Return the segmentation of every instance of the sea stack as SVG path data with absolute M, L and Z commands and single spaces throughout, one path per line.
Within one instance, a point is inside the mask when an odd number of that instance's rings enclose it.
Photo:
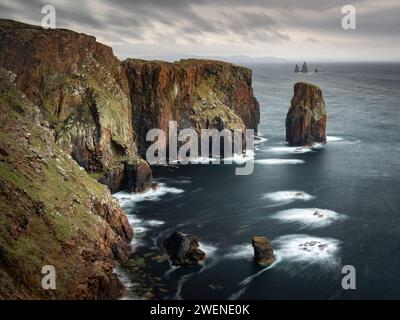
M 296 63 L 295 68 L 294 72 L 296 73 L 299 73 L 300 71 L 299 67 Z
M 276 260 L 271 243 L 270 242 L 266 237 L 260 236 L 253 236 L 252 239 L 252 245 L 254 249 L 254 253 L 255 259 L 257 263 L 264 266 L 272 263 Z
M 314 143 L 326 143 L 326 120 L 327 114 L 324 100 L 321 89 L 315 85 L 303 82 L 299 82 L 294 85 L 294 95 L 291 101 L 291 106 L 287 114 L 286 121 L 286 141 L 292 146 L 300 146 L 311 145 Z
M 172 264 L 177 265 L 194 265 L 205 260 L 206 256 L 204 252 L 199 248 L 199 244 L 197 238 L 194 236 L 175 231 L 165 240 L 163 244 L 165 249 L 169 256 Z
M 303 73 L 308 73 L 308 67 L 305 61 L 302 66 L 301 71 Z

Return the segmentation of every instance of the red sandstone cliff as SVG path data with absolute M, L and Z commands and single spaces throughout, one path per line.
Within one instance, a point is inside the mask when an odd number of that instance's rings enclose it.
M 199 129 L 206 128 L 230 129 L 237 128 L 250 128 L 257 131 L 260 116 L 259 105 L 255 97 L 251 86 L 252 78 L 252 73 L 250 69 L 228 63 L 216 61 L 191 59 L 173 63 L 127 59 L 122 64 L 124 68 L 129 82 L 131 103 L 132 103 L 134 128 L 137 133 L 139 146 L 143 148 L 147 145 L 145 141 L 146 134 L 149 129 L 159 128 L 168 133 L 168 124 L 170 120 L 178 121 L 178 129 L 189 128 Z

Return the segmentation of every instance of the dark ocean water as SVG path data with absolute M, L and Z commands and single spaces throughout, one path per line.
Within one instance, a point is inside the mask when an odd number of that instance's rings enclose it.
M 251 176 L 235 176 L 234 165 L 192 165 L 154 169 L 156 179 L 161 185 L 159 189 L 142 195 L 116 194 L 135 228 L 135 258 L 118 271 L 126 283 L 130 285 L 130 298 L 147 297 L 171 299 L 238 299 L 309 299 L 400 298 L 400 171 L 399 167 L 400 145 L 400 64 L 326 64 L 310 65 L 310 71 L 318 66 L 319 74 L 294 74 L 292 64 L 249 65 L 253 70 L 253 88 L 261 107 L 260 135 L 266 139 L 257 144 L 255 169 Z M 303 80 L 319 85 L 323 91 L 328 111 L 328 145 L 314 150 L 289 148 L 285 145 L 285 118 L 293 92 L 293 83 Z M 209 258 L 203 266 L 172 268 L 167 260 L 160 259 L 162 242 L 175 229 L 197 235 Z M 262 235 L 271 239 L 278 258 L 274 265 L 264 269 L 254 263 L 251 242 L 252 235 Z M 342 265 L 353 265 L 356 270 L 356 290 L 342 290 Z M 300 245 L 310 241 L 320 241 L 309 251 L 301 250 Z M 262 161 L 268 159 L 298 159 L 290 164 L 284 160 Z M 320 217 L 312 214 L 317 210 L 324 216 Z

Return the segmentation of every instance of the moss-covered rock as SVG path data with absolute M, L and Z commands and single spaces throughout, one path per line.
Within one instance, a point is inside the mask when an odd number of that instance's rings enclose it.
M 14 82 L 15 74 L 0 68 L 0 178 L 0 281 L 1 285 L 0 298 L 27 298 L 31 299 L 48 298 L 117 298 L 124 290 L 113 272 L 113 268 L 120 261 L 126 260 L 130 252 L 130 242 L 132 238 L 132 230 L 125 215 L 106 187 L 98 183 L 92 178 L 67 154 L 54 143 L 54 137 L 45 120 L 40 117 L 39 109 L 33 106 L 17 88 Z M 46 265 L 53 265 L 56 269 L 56 290 L 44 290 L 41 286 L 41 268 Z

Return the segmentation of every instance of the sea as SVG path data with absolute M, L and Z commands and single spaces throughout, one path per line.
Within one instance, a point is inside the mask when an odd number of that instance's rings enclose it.
M 309 63 L 309 71 L 318 68 L 319 73 L 295 74 L 292 63 L 260 64 L 247 65 L 253 70 L 253 91 L 260 104 L 261 118 L 254 152 L 255 166 L 252 175 L 235 175 L 235 168 L 241 165 L 240 160 L 231 164 L 204 164 L 160 166 L 154 168 L 154 175 L 159 187 L 141 194 L 132 194 L 122 191 L 115 194 L 134 229 L 133 254 L 130 260 L 115 270 L 128 289 L 127 299 L 391 299 L 400 299 L 400 64 L 390 63 Z M 299 148 L 288 146 L 285 141 L 285 119 L 293 93 L 293 86 L 298 80 L 317 84 L 322 90 L 327 108 L 327 144 Z M 208 258 L 199 266 L 172 266 L 165 255 L 162 243 L 175 230 L 195 235 Z M 265 236 L 271 241 L 277 260 L 271 266 L 263 267 L 255 263 L 251 240 L 252 236 Z

